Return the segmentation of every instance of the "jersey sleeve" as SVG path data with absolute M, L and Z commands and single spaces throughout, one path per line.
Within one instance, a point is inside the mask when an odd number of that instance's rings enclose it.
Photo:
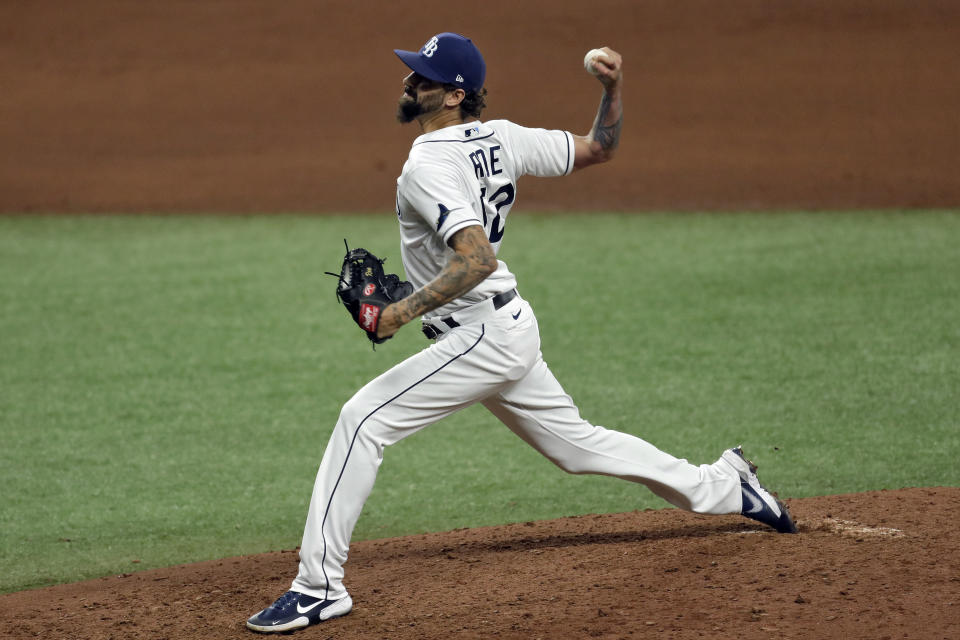
M 521 174 L 548 177 L 567 175 L 573 170 L 574 156 L 574 141 L 571 133 L 560 130 L 550 130 L 538 128 L 527 128 L 508 121 L 502 121 L 506 126 L 510 141 L 510 149 Z
M 460 174 L 450 168 L 439 165 L 427 165 L 416 168 L 404 177 L 401 191 L 406 209 L 420 217 L 440 235 L 446 244 L 452 235 L 465 227 L 482 224 L 468 195 L 470 193 Z

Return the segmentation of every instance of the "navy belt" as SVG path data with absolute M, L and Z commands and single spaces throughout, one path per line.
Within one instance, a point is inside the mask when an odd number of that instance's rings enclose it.
M 430 324 L 424 323 L 421 330 L 428 339 L 435 339 L 450 329 L 461 326 L 451 315 L 440 318 L 431 320 Z M 499 310 L 518 295 L 516 288 L 496 295 L 492 299 L 493 310 Z

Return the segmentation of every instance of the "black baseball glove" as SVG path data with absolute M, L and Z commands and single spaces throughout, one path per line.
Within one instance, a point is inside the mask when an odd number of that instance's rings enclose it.
M 377 338 L 377 330 L 383 309 L 390 304 L 410 295 L 415 290 L 409 282 L 403 281 L 395 274 L 385 274 L 382 266 L 385 262 L 363 248 L 350 249 L 345 240 L 346 252 L 340 274 L 325 272 L 338 278 L 336 294 L 354 320 L 366 333 L 368 338 L 375 344 L 381 344 L 390 338 Z

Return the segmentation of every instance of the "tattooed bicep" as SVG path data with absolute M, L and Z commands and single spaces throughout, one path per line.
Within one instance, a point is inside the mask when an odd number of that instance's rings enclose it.
M 485 229 L 479 225 L 473 225 L 460 230 L 453 234 L 449 241 L 449 246 L 458 254 L 471 263 L 490 264 L 496 265 L 495 253 L 486 235 Z
M 448 242 L 450 247 L 459 252 L 463 252 L 463 248 L 475 246 L 484 242 L 489 243 L 486 237 L 484 228 L 478 224 L 469 226 L 459 230 L 452 235 Z
M 493 255 L 493 250 L 486 235 L 485 229 L 478 224 L 461 229 L 452 235 L 449 241 L 449 246 L 456 252 L 464 257 Z

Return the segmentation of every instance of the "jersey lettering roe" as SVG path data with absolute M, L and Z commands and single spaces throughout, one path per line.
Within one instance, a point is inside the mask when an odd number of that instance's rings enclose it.
M 506 120 L 494 120 L 486 123 L 477 121 L 449 127 L 419 136 L 415 140 L 397 183 L 397 208 L 401 237 L 401 253 L 406 276 L 417 289 L 436 278 L 446 264 L 452 251 L 447 243 L 454 233 L 468 226 L 479 225 L 483 227 L 496 254 L 506 231 L 506 219 L 517 196 L 517 180 L 524 175 L 546 177 L 566 175 L 573 170 L 574 151 L 572 135 L 567 131 L 526 128 Z M 503 261 L 499 260 L 497 270 L 472 290 L 454 301 L 427 314 L 426 318 L 443 316 L 517 286 L 516 279 Z

